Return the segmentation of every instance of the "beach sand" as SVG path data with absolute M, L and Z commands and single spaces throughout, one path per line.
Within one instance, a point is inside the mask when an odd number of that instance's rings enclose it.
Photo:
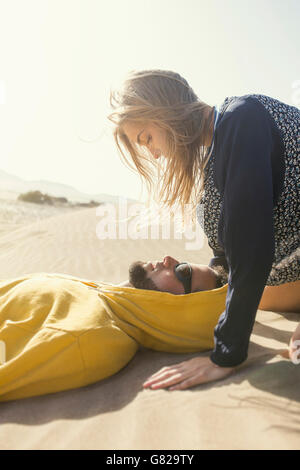
M 197 354 L 170 354 L 141 349 L 129 364 L 115 376 L 84 388 L 0 404 L 0 449 L 159 449 L 298 449 L 300 442 L 300 367 L 281 357 L 277 351 L 287 347 L 291 335 L 299 321 L 299 314 L 258 311 L 250 345 L 248 359 L 232 376 L 222 381 L 182 391 L 144 390 L 141 385 L 147 377 L 164 366 L 197 356 Z M 137 239 L 99 239 L 96 232 L 99 221 L 95 208 L 75 210 L 47 209 L 25 205 L 21 212 L 20 206 L 9 205 L 7 201 L 0 206 L 0 278 L 12 278 L 24 274 L 44 271 L 70 274 L 84 278 L 118 283 L 128 279 L 128 265 L 135 260 L 161 260 L 163 256 L 170 255 L 182 261 L 207 264 L 212 252 L 205 241 L 202 248 L 192 251 L 186 249 L 186 239 Z

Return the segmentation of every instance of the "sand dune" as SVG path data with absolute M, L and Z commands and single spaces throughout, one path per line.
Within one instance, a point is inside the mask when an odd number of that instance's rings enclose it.
M 299 449 L 300 415 L 300 368 L 278 355 L 278 350 L 285 348 L 299 319 L 298 314 L 280 314 L 259 311 L 252 336 L 248 359 L 233 376 L 223 381 L 180 392 L 142 390 L 142 383 L 151 374 L 163 366 L 196 356 L 185 354 L 175 355 L 141 349 L 127 367 L 113 377 L 88 387 L 61 393 L 1 404 L 0 423 L 0 449 L 291 449 Z M 0 278 L 16 277 L 23 274 L 43 271 L 66 273 L 81 277 L 118 283 L 128 278 L 128 265 L 135 260 L 158 260 L 168 253 L 180 260 L 188 260 L 198 263 L 208 263 L 211 253 L 206 241 L 202 249 L 195 251 L 186 251 L 186 239 L 152 240 L 113 239 L 99 240 L 96 231 L 99 220 L 95 208 L 57 213 L 33 220 L 28 215 L 13 221 L 1 219 L 0 244 Z
M 186 251 L 187 239 L 183 236 L 181 240 L 173 239 L 132 239 L 128 233 L 128 239 L 110 239 L 100 240 L 96 232 L 101 217 L 97 216 L 95 207 L 90 209 L 72 210 L 60 213 L 56 215 L 49 214 L 47 218 L 43 218 L 34 222 L 27 218 L 27 222 L 22 224 L 16 224 L 16 229 L 7 231 L 5 229 L 0 237 L 0 278 L 11 277 L 29 272 L 47 271 L 68 273 L 79 276 L 117 283 L 128 278 L 128 265 L 135 260 L 152 260 L 161 259 L 164 255 L 169 254 L 181 260 L 188 260 L 198 263 L 207 263 L 211 257 L 206 245 L 206 250 L 194 251 Z

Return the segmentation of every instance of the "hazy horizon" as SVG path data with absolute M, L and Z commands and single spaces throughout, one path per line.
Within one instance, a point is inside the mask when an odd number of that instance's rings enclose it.
M 118 1 L 110 3 L 98 0 L 0 0 L 0 38 L 2 46 L 0 76 L 0 168 L 7 172 L 28 180 L 47 180 L 72 186 L 83 192 L 92 194 L 103 193 L 138 199 L 141 191 L 140 177 L 131 170 L 127 169 L 117 153 L 106 116 L 109 112 L 109 93 L 130 70 L 158 68 L 176 71 L 186 78 L 200 99 L 211 105 L 220 104 L 227 96 L 262 93 L 298 107 L 300 103 L 299 31 L 300 5 L 299 0 L 212 0 L 208 2 L 201 0 L 143 0 Z
M 6 199 L 13 200 L 17 199 L 20 194 L 22 194 L 34 191 L 39 191 L 47 194 L 50 196 L 63 197 L 67 197 L 69 201 L 75 200 L 79 202 L 84 202 L 91 201 L 91 198 L 96 198 L 97 202 L 113 202 L 117 203 L 122 196 L 112 195 L 109 193 L 93 193 L 79 190 L 76 186 L 44 179 L 35 179 L 33 180 L 19 177 L 0 168 L 0 200 Z M 131 201 L 137 201 L 131 198 L 125 198 Z

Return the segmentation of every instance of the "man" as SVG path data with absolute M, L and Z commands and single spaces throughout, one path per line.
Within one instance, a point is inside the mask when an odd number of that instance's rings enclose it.
M 161 262 L 147 262 L 137 261 L 131 264 L 129 268 L 129 280 L 119 285 L 145 289 L 162 291 L 180 295 L 192 292 L 215 289 L 228 283 L 228 275 L 224 266 L 213 265 L 212 262 L 210 266 L 187 263 L 180 263 L 175 259 L 169 256 L 165 256 Z M 155 389 L 169 387 L 169 390 L 179 390 L 193 386 L 193 382 L 186 380 L 186 367 L 191 365 L 193 370 L 195 361 L 202 360 L 202 358 L 195 358 L 181 364 L 177 364 L 163 369 L 147 379 L 143 385 L 145 388 L 150 387 Z M 294 302 L 290 307 L 283 285 L 281 291 L 283 306 L 278 306 L 278 298 L 272 293 L 273 286 L 266 286 L 258 308 L 262 310 L 285 311 L 298 311 L 300 297 L 298 291 L 298 301 L 297 306 Z M 293 360 L 299 360 L 300 342 L 300 323 L 291 338 L 288 350 L 282 352 L 282 355 Z M 203 383 L 213 380 L 223 378 L 233 370 L 232 368 L 221 368 L 215 366 L 214 374 L 208 378 L 203 374 Z M 181 266 L 184 268 L 182 277 Z
M 189 263 L 181 263 L 170 256 L 165 256 L 161 262 L 157 261 L 153 263 L 149 262 L 136 261 L 129 266 L 129 282 L 134 287 L 142 289 L 156 290 L 165 292 L 169 292 L 176 295 L 214 289 L 222 286 L 227 283 L 228 276 L 223 267 L 219 266 L 211 267 L 204 265 Z

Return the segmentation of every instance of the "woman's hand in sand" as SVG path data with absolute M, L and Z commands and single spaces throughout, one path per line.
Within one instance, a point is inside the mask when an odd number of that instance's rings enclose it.
M 234 370 L 234 368 L 219 367 L 211 361 L 209 357 L 197 357 L 190 360 L 182 362 L 178 364 L 165 367 L 147 379 L 143 384 L 144 388 L 159 389 L 168 387 L 169 390 L 182 390 L 201 384 L 221 379 L 231 374 Z

